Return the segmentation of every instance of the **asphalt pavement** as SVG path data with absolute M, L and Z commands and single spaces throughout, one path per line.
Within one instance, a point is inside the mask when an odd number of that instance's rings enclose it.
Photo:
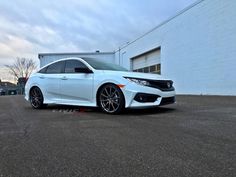
M 96 109 L 66 106 L 51 106 L 42 110 L 35 110 L 20 96 L 0 96 L 0 177 L 73 177 L 79 176 L 84 177 L 140 177 L 149 176 L 160 177 L 236 177 L 236 97 L 206 96 L 177 96 L 177 103 L 159 108 L 140 110 L 126 110 L 122 115 L 111 115 L 105 114 Z

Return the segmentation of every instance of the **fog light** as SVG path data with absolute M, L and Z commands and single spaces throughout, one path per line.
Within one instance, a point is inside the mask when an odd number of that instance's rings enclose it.
M 137 93 L 135 97 L 134 98 L 135 101 L 143 103 L 148 102 L 155 102 L 156 101 L 158 97 L 161 97 L 158 95 L 151 94 L 141 93 Z
M 139 99 L 141 102 L 143 100 L 142 96 L 140 96 Z

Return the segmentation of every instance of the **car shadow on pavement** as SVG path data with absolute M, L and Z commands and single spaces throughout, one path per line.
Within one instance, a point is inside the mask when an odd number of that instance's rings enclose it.
M 110 115 L 103 112 L 98 108 L 90 107 L 73 106 L 59 105 L 50 105 L 49 107 L 48 105 L 45 109 L 53 112 L 72 113 L 86 113 L 97 114 L 101 114 Z M 152 107 L 152 108 L 134 109 L 126 109 L 118 115 L 125 116 L 141 115 L 158 114 L 170 113 L 176 110 L 175 108 L 167 107 Z
M 176 110 L 175 108 L 165 107 L 153 107 L 153 108 L 137 109 L 127 109 L 121 114 L 124 115 L 128 116 L 137 115 L 144 115 L 155 114 L 159 114 L 170 113 Z

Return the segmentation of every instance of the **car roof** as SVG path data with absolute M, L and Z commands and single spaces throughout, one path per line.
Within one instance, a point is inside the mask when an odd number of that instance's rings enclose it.
M 66 58 L 58 59 L 58 60 L 51 62 L 40 68 L 39 68 L 38 72 L 39 71 L 44 68 L 47 67 L 52 64 L 62 61 L 72 60 L 76 60 L 81 61 L 85 64 L 91 69 L 95 69 L 93 67 L 89 65 L 86 61 L 86 59 L 94 59 L 96 58 L 81 57 L 68 57 Z

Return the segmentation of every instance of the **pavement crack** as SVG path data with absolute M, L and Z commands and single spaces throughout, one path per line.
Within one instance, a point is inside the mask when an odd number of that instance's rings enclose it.
M 24 126 L 23 133 L 24 131 L 23 136 L 24 138 L 28 136 L 29 129 L 31 125 L 29 123 L 25 128 Z

